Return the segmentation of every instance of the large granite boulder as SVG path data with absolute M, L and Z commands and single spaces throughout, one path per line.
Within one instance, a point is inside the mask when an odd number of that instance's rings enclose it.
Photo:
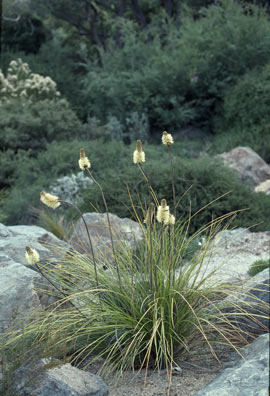
M 257 260 L 269 260 L 270 242 L 270 232 L 252 232 L 247 229 L 241 228 L 237 228 L 239 229 L 222 231 L 216 235 L 212 242 L 211 242 L 206 255 L 204 258 L 202 267 L 199 275 L 198 280 L 207 276 L 214 271 L 216 271 L 212 279 L 222 283 L 240 281 L 251 278 L 248 272 L 250 266 Z
M 28 265 L 25 259 L 25 247 L 28 246 L 37 250 L 41 259 L 49 256 L 53 257 L 62 256 L 65 251 L 69 248 L 68 244 L 58 239 L 51 233 L 38 226 L 25 226 L 21 225 L 11 226 L 6 226 L 0 223 L 0 266 L 8 260 L 12 260 L 23 265 L 28 266 Z
M 269 326 L 270 300 L 269 287 L 270 279 L 269 269 L 266 269 L 247 281 L 244 281 L 234 287 L 229 296 L 220 302 L 211 306 L 211 309 L 218 308 L 218 310 L 225 314 L 226 321 L 225 326 L 229 322 L 234 326 L 236 336 L 238 333 L 243 338 L 249 342 L 259 335 L 269 332 Z
M 64 365 L 52 368 L 46 369 L 45 365 L 52 363 L 47 359 L 41 359 L 37 364 L 30 363 L 18 369 L 15 374 L 11 388 L 11 390 L 14 394 L 22 396 L 108 396 L 108 388 L 100 377 L 96 375 L 78 369 L 69 364 Z
M 35 289 L 36 282 L 41 282 L 41 276 L 36 272 L 22 265 L 11 260 L 5 264 L 1 263 L 0 274 L 0 333 L 22 319 L 26 319 L 32 312 L 40 310 L 42 306 L 42 303 L 40 297 Z
M 255 152 L 251 148 L 247 147 L 243 147 L 239 146 L 228 152 L 223 153 L 216 156 L 223 159 L 225 165 L 236 171 L 241 181 L 247 182 L 254 187 L 267 179 L 270 179 L 270 166 Z
M 107 260 L 112 261 L 113 259 L 113 255 L 109 228 L 106 213 L 86 213 L 83 215 L 87 225 L 93 246 L 94 253 L 96 258 L 103 262 Z M 109 214 L 113 238 L 113 241 L 115 249 L 121 249 L 121 247 L 125 246 L 135 249 L 136 245 L 142 238 L 142 232 L 138 223 L 127 218 L 122 219 L 113 214 Z M 69 241 L 70 244 L 73 248 L 81 253 L 85 253 L 92 254 L 85 226 L 81 218 L 75 226 L 74 232 Z
M 34 312 L 38 311 L 56 301 L 56 296 L 50 295 L 51 285 L 35 270 L 36 268 L 27 264 L 25 257 L 25 247 L 30 246 L 38 250 L 41 258 L 54 257 L 61 256 L 68 248 L 68 244 L 59 240 L 53 235 L 40 227 L 34 226 L 6 226 L 0 223 L 0 333 L 22 319 L 26 319 Z
M 211 382 L 203 389 L 196 392 L 193 396 L 264 396 L 268 396 L 269 386 L 269 334 L 265 334 L 260 336 L 251 344 L 240 349 L 241 354 L 243 355 L 244 359 L 234 353 L 230 361 L 225 369 Z

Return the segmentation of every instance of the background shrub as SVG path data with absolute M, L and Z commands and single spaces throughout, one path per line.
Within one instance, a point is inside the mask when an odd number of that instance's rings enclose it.
M 268 197 L 262 194 L 258 195 L 250 190 L 238 180 L 235 174 L 226 168 L 217 160 L 206 156 L 198 159 L 186 160 L 175 156 L 174 161 L 176 195 L 178 200 L 182 197 L 177 209 L 177 218 L 183 220 L 188 218 L 190 211 L 193 214 L 216 198 L 230 191 L 227 195 L 211 204 L 193 219 L 190 226 L 190 232 L 192 233 L 211 220 L 232 211 L 249 208 L 248 210 L 238 215 L 233 222 L 234 226 L 247 227 L 257 225 L 253 230 L 267 230 L 270 226 L 266 213 L 270 208 L 270 203 Z M 119 165 L 117 174 L 111 169 L 104 170 L 99 179 L 106 197 L 110 212 L 117 214 L 121 217 L 131 217 L 132 209 L 126 186 L 128 185 L 133 197 L 135 206 L 140 213 L 140 206 L 146 207 L 149 202 L 149 194 L 147 186 L 143 179 L 138 180 L 138 168 L 131 163 L 130 156 L 122 172 Z M 158 200 L 166 197 L 171 208 L 174 206 L 172 200 L 167 197 L 171 195 L 170 167 L 168 154 L 147 146 L 145 150 L 147 157 L 147 162 L 144 167 L 158 196 Z M 84 203 L 80 206 L 83 211 L 93 211 L 89 207 L 90 202 L 101 212 L 105 211 L 96 186 L 91 186 L 83 193 Z
M 120 33 L 121 45 L 113 39 L 107 41 L 106 51 L 100 51 L 100 61 L 96 62 L 86 57 L 84 63 L 87 74 L 83 77 L 84 93 L 91 113 L 106 123 L 109 115 L 114 116 L 126 127 L 126 121 L 132 112 L 144 113 L 148 115 L 151 133 L 161 129 L 177 129 L 183 125 L 194 124 L 212 130 L 214 116 L 221 111 L 222 102 L 226 91 L 236 83 L 239 77 L 251 70 L 269 63 L 270 49 L 270 27 L 265 10 L 251 5 L 241 5 L 225 0 L 216 5 L 201 9 L 199 18 L 194 19 L 194 15 L 182 12 L 181 26 L 159 19 L 159 32 L 154 22 L 148 25 L 147 31 L 140 31 L 136 25 L 130 21 L 117 20 L 115 29 Z
M 32 73 L 28 64 L 24 62 L 19 57 L 19 59 L 11 61 L 8 68 L 6 78 L 0 70 L 0 98 L 1 102 L 4 102 L 14 98 L 25 98 L 34 102 L 42 100 L 51 99 L 51 100 L 56 99 L 60 96 L 60 92 L 56 88 L 56 83 L 49 77 L 44 77 L 38 74 Z
M 213 116 L 220 111 L 220 106 L 227 89 L 234 85 L 240 76 L 253 69 L 263 66 L 269 62 L 270 50 L 270 27 L 267 15 L 264 9 L 248 4 L 237 4 L 233 1 L 220 1 L 218 6 L 214 5 L 200 10 L 200 18 L 196 20 L 189 16 L 182 19 L 180 44 L 181 52 L 180 56 L 185 59 L 191 74 L 193 90 L 191 94 L 193 105 L 196 109 L 196 121 L 212 129 Z
M 29 66 L 34 73 L 45 76 L 50 76 L 52 80 L 57 83 L 57 87 L 62 96 L 69 102 L 79 118 L 84 121 L 90 116 L 88 103 L 82 93 L 81 85 L 81 80 L 84 69 L 78 64 L 81 59 L 78 53 L 80 47 L 80 43 L 68 40 L 61 27 L 54 31 L 53 37 L 42 45 L 37 55 L 27 54 L 21 51 L 14 52 L 4 51 L 1 61 L 2 69 L 5 73 L 7 71 L 9 62 L 17 58 L 22 58 Z
M 162 36 L 153 28 L 146 32 L 139 31 L 131 21 L 120 21 L 116 27 L 121 31 L 121 47 L 113 39 L 108 42 L 106 51 L 100 51 L 101 64 L 90 60 L 85 61 L 86 75 L 83 79 L 85 97 L 89 105 L 90 113 L 95 115 L 105 123 L 110 115 L 116 117 L 123 125 L 125 129 L 132 114 L 136 113 L 140 115 L 147 114 L 151 129 L 180 126 L 190 122 L 194 117 L 193 110 L 184 101 L 190 90 L 190 84 L 186 70 L 185 63 L 180 54 L 181 50 L 178 43 L 178 30 L 171 25 L 171 34 Z M 161 32 L 164 27 L 160 26 Z
M 223 107 L 221 114 L 216 119 L 215 132 L 219 135 L 214 143 L 215 150 L 220 152 L 230 150 L 238 145 L 246 145 L 252 147 L 258 154 L 264 158 L 266 162 L 270 163 L 270 116 L 269 112 L 270 100 L 270 65 L 268 64 L 262 69 L 257 69 L 245 74 L 225 95 Z
M 50 101 L 52 100 L 44 100 L 34 103 L 24 100 L 18 100 L 14 99 L 7 103 L 2 104 L 0 108 L 0 144 L 2 151 L 10 149 L 16 152 L 20 149 L 27 150 L 38 150 L 45 149 L 47 144 L 55 140 L 61 140 L 68 139 L 74 136 L 74 131 L 80 131 L 81 124 L 74 112 L 71 109 L 66 100 Z
M 9 193 L 9 199 L 4 201 L 4 208 L 7 218 L 6 222 L 10 224 L 18 224 L 30 223 L 34 220 L 29 215 L 29 206 L 39 206 L 39 193 L 43 190 L 48 191 L 49 186 L 55 183 L 57 178 L 79 172 L 77 160 L 80 148 L 84 147 L 88 157 L 91 161 L 92 172 L 103 187 L 110 211 L 122 217 L 131 217 L 131 205 L 125 182 L 129 186 L 136 206 L 139 207 L 149 205 L 149 192 L 137 166 L 132 163 L 132 154 L 135 147 L 127 146 L 119 142 L 104 142 L 103 140 L 85 141 L 74 140 L 69 142 L 55 142 L 49 145 L 46 151 L 40 152 L 36 158 L 27 156 L 18 158 L 18 162 L 13 175 L 13 185 Z M 239 181 L 232 171 L 224 167 L 221 161 L 206 156 L 196 159 L 184 159 L 185 149 L 176 143 L 173 148 L 174 158 L 176 193 L 177 199 L 183 197 L 177 208 L 177 219 L 188 219 L 190 209 L 192 214 L 216 198 L 230 191 L 232 193 L 213 203 L 194 218 L 190 226 L 191 233 L 213 218 L 235 210 L 248 208 L 250 209 L 238 215 L 233 224 L 237 226 L 248 227 L 260 223 L 254 230 L 266 230 L 270 228 L 269 218 L 267 214 L 270 209 L 270 204 L 268 196 L 254 193 Z M 170 165 L 168 152 L 161 146 L 143 145 L 146 153 L 146 162 L 144 167 L 149 176 L 154 189 L 158 195 L 158 199 L 167 198 L 172 209 L 173 202 L 167 197 L 171 196 Z M 85 212 L 97 210 L 104 212 L 100 194 L 94 185 L 79 193 L 80 208 Z M 74 216 L 70 211 L 67 215 Z M 31 183 L 28 179 L 31 174 Z
M 39 206 L 40 191 L 46 190 L 60 177 L 67 176 L 80 171 L 78 166 L 79 152 L 80 148 L 84 147 L 91 160 L 93 171 L 98 177 L 104 173 L 104 170 L 118 166 L 120 170 L 124 168 L 124 163 L 127 163 L 127 150 L 122 143 L 112 142 L 104 145 L 103 140 L 93 141 L 85 141 L 76 140 L 68 142 L 54 142 L 49 145 L 46 150 L 37 153 L 36 157 L 30 156 L 26 153 L 17 155 L 12 172 L 12 187 L 10 191 L 8 199 L 3 202 L 3 206 L 7 217 L 5 223 L 12 224 L 26 224 L 33 223 L 33 219 L 31 206 Z M 9 181 L 11 177 L 8 173 L 8 165 L 5 169 L 5 174 Z M 6 162 L 8 157 L 5 157 Z

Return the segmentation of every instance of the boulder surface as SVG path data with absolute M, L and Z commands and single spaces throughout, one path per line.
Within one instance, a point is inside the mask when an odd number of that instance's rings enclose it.
M 236 171 L 241 181 L 247 182 L 254 187 L 267 179 L 270 179 L 270 166 L 254 151 L 248 147 L 243 147 L 239 146 L 228 152 L 217 155 L 217 157 L 222 158 L 225 165 Z
M 269 382 L 269 334 L 264 334 L 259 337 L 251 344 L 240 349 L 240 351 L 244 357 L 244 360 L 238 356 L 234 355 L 231 360 L 227 365 L 228 367 L 223 370 L 217 377 L 204 388 L 195 393 L 194 396 L 264 396 L 268 396 Z
M 29 364 L 21 367 L 16 371 L 12 387 L 13 392 L 21 396 L 108 396 L 108 388 L 99 376 L 78 369 L 69 364 L 47 369 L 44 368 L 45 364 L 49 363 L 49 361 L 45 359 L 41 359 L 37 364 Z
M 113 253 L 107 217 L 106 213 L 86 213 L 83 215 L 87 225 L 92 242 L 95 257 L 100 259 L 101 261 L 108 260 L 113 260 Z M 127 246 L 134 249 L 138 241 L 142 240 L 142 232 L 139 224 L 134 221 L 127 218 L 120 218 L 116 215 L 109 213 L 109 217 L 112 231 L 113 241 L 115 249 L 119 249 L 122 246 Z M 73 234 L 69 241 L 73 248 L 81 253 L 92 254 L 85 226 L 81 218 L 77 223 Z

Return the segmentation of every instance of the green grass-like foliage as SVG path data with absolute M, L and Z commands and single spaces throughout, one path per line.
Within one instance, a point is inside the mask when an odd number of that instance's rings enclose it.
M 266 260 L 258 260 L 253 263 L 250 267 L 249 272 L 248 270 L 249 275 L 253 277 L 254 276 L 268 268 L 269 270 L 270 268 L 270 259 Z

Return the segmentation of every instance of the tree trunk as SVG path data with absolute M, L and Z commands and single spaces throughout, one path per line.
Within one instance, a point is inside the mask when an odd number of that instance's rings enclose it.
M 140 7 L 139 8 L 138 0 L 131 0 L 131 4 L 136 17 L 137 21 L 139 25 L 142 29 L 145 29 L 147 25 L 144 14 L 143 13 Z
M 169 17 L 171 17 L 173 12 L 173 4 L 172 0 L 161 0 L 161 5 L 166 11 Z

